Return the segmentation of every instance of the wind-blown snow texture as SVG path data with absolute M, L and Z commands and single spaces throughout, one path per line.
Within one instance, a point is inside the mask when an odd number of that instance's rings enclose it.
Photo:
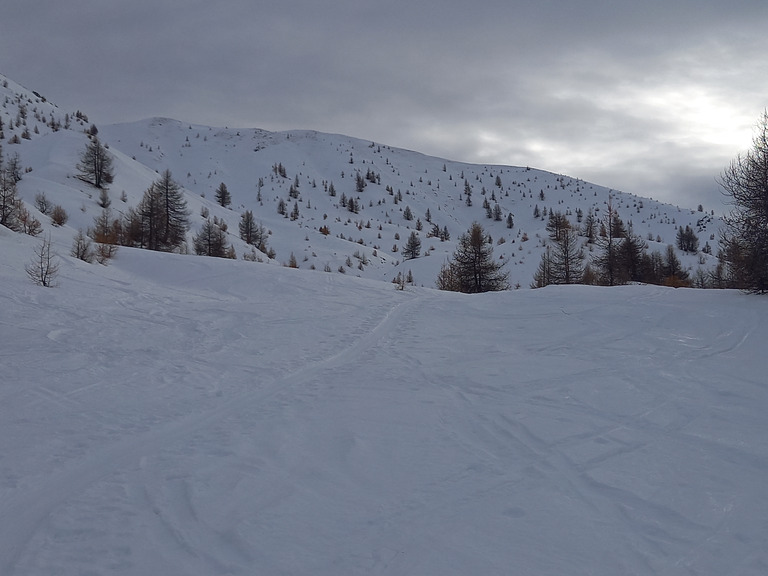
M 469 296 L 413 287 L 400 292 L 389 282 L 310 270 L 121 248 L 110 266 L 84 263 L 67 255 L 76 228 L 89 226 L 99 210 L 92 190 L 73 177 L 73 166 L 86 139 L 76 131 L 41 131 L 16 147 L 29 171 L 20 183 L 20 195 L 50 234 L 61 264 L 58 289 L 33 287 L 23 270 L 40 240 L 0 228 L 0 571 L 3 576 L 82 575 L 431 574 L 750 575 L 768 574 L 768 481 L 767 300 L 728 291 L 702 291 L 643 286 L 608 288 L 573 286 Z M 296 244 L 296 229 L 322 260 L 373 243 L 378 227 L 361 244 L 318 234 L 321 214 L 308 226 L 273 218 L 271 242 L 282 256 Z M 124 189 L 133 206 L 156 173 L 113 145 L 117 167 L 112 200 Z M 476 217 L 434 190 L 415 197 L 449 212 L 454 233 Z M 31 201 L 41 191 L 71 214 L 69 225 L 54 229 Z M 400 178 L 419 180 L 417 155 L 397 150 Z M 187 198 L 195 215 L 204 205 L 218 215 L 233 214 L 194 193 Z M 396 268 L 388 254 L 368 269 L 387 279 Z M 669 216 L 645 221 L 656 235 L 675 230 Z M 308 134 L 304 141 L 333 139 L 322 144 L 335 150 L 345 138 Z M 332 229 L 367 231 L 329 216 Z M 304 155 L 288 152 L 274 155 L 296 165 Z M 477 171 L 481 168 L 449 163 L 447 171 Z M 280 146 L 293 146 L 296 136 L 279 135 Z M 398 228 L 381 220 L 385 235 Z M 556 176 L 536 172 L 554 186 Z

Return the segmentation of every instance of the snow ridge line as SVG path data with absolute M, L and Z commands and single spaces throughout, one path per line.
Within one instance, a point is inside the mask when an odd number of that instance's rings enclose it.
M 392 325 L 409 309 L 423 301 L 426 296 L 422 293 L 391 308 L 370 331 L 334 355 L 310 363 L 257 389 L 249 390 L 226 400 L 208 412 L 192 414 L 160 427 L 104 447 L 76 462 L 68 469 L 56 473 L 34 486 L 9 493 L 0 504 L 0 518 L 14 518 L 14 524 L 0 522 L 0 575 L 13 576 L 16 572 L 16 566 L 24 551 L 40 525 L 60 506 L 95 483 L 133 462 L 138 466 L 141 458 L 155 453 L 199 428 L 217 420 L 242 407 L 244 402 L 262 401 L 286 389 L 287 385 L 300 383 L 317 371 L 339 364 L 348 356 L 373 346 L 377 341 L 393 331 Z

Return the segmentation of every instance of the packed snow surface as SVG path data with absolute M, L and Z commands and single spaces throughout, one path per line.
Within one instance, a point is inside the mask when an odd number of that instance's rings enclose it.
M 358 574 L 423 575 L 768 574 L 768 357 L 768 299 L 726 291 L 679 290 L 644 286 L 609 288 L 574 286 L 468 296 L 329 274 L 252 263 L 122 249 L 108 268 L 62 257 L 58 289 L 34 287 L 23 274 L 23 264 L 38 239 L 0 233 L 4 257 L 0 261 L 0 570 L 3 576 L 69 575 Z

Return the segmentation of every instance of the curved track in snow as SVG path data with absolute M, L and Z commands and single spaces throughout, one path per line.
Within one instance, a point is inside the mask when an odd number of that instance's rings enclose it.
M 0 387 L 0 571 L 3 575 L 148 574 L 188 575 L 274 573 L 311 574 L 544 574 L 580 572 L 596 574 L 762 574 L 766 569 L 768 442 L 765 342 L 768 311 L 765 301 L 737 294 L 642 287 L 610 290 L 576 287 L 469 297 L 417 289 L 401 293 L 391 286 L 327 275 L 243 265 L 235 276 L 213 259 L 166 258 L 153 270 L 143 254 L 127 253 L 90 294 L 66 284 L 56 291 L 29 291 L 11 282 L 0 307 L 0 328 L 7 337 L 0 361 L 8 378 Z

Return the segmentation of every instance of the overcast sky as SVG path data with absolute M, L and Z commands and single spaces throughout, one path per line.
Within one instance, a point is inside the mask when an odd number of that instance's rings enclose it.
M 715 179 L 733 157 L 750 147 L 754 125 L 768 104 L 768 3 L 761 0 L 476 0 L 472 2 L 453 0 L 284 0 L 278 3 L 255 0 L 114 0 L 13 0 L 0 6 L 0 72 L 68 110 L 82 109 L 96 125 L 161 116 L 207 125 L 276 130 L 311 129 L 344 134 L 461 161 L 530 166 L 581 178 L 610 187 L 691 207 L 703 202 L 707 209 L 725 210 Z

